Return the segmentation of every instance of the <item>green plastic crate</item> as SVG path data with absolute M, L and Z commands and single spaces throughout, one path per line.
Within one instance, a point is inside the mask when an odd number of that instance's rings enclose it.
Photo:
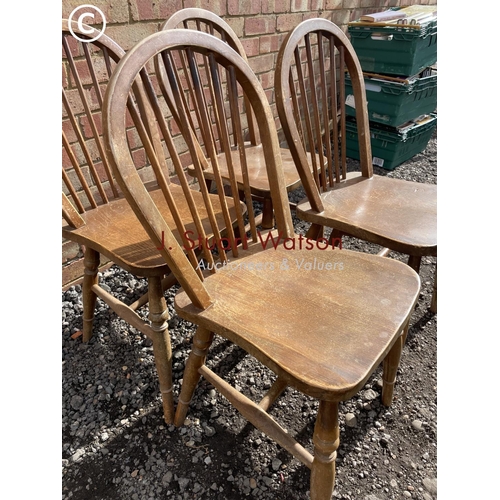
M 434 65 L 437 60 L 437 18 L 427 23 L 423 23 L 419 29 L 404 27 L 400 25 L 377 27 L 355 22 L 349 24 L 348 29 L 351 38 L 351 42 L 358 56 L 363 71 L 383 74 L 408 76 L 417 74 L 425 68 Z
M 422 115 L 430 114 L 436 110 L 437 104 L 437 72 L 429 76 L 419 78 L 418 76 L 403 82 L 396 82 L 383 79 L 383 75 L 379 78 L 364 76 L 368 104 L 368 113 L 370 121 L 387 125 L 393 127 L 397 127 Z M 354 93 L 349 75 L 346 75 L 346 111 L 348 116 L 355 116 L 355 109 L 353 105 L 353 100 L 348 97 Z
M 422 121 L 419 123 L 413 123 L 403 128 L 393 128 L 377 124 L 370 124 L 370 130 L 372 154 L 372 163 L 387 170 L 392 170 L 397 166 L 424 150 L 431 137 L 437 125 L 437 115 L 431 114 L 426 121 Z M 346 121 L 346 153 L 347 157 L 359 160 L 359 150 L 357 128 L 355 120 L 350 119 Z

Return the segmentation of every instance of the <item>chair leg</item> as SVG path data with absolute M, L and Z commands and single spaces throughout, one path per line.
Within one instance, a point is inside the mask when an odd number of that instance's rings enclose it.
M 263 210 L 262 229 L 272 229 L 274 226 L 274 218 L 273 207 L 271 198 L 265 197 L 263 203 Z
M 322 237 L 323 237 L 324 231 L 324 226 L 317 224 L 312 223 L 306 233 L 306 238 L 313 239 L 311 240 L 316 240 Z
M 100 262 L 100 256 L 98 252 L 86 246 L 84 256 L 84 274 L 82 290 L 83 314 L 83 341 L 86 342 L 92 338 L 92 332 L 97 295 L 92 290 L 92 286 L 98 283 L 98 269 Z
M 343 234 L 340 230 L 332 229 L 329 239 L 329 244 L 333 246 L 334 247 L 338 247 L 342 250 L 342 240 Z
M 201 376 L 198 369 L 204 364 L 207 352 L 213 340 L 213 333 L 202 327 L 198 327 L 193 339 L 193 346 L 185 367 L 182 385 L 174 421 L 174 425 L 178 427 L 182 425 L 186 417 L 189 405 L 198 382 Z
M 408 265 L 418 273 L 419 273 L 422 256 L 418 256 L 410 255 L 408 259 Z
M 403 348 L 406 343 L 407 338 L 409 329 L 409 322 L 404 329 L 403 331 L 402 338 L 402 347 L 403 345 Z
M 151 327 L 155 334 L 153 340 L 153 350 L 158 374 L 164 414 L 164 419 L 167 424 L 172 424 L 174 416 L 174 405 L 172 389 L 172 353 L 167 321 L 169 316 L 161 282 L 161 278 L 159 277 L 149 277 L 148 282 L 149 308 L 149 319 L 151 322 Z
M 389 408 L 393 400 L 394 385 L 396 380 L 397 371 L 399 366 L 404 339 L 403 340 L 404 334 L 399 336 L 395 343 L 385 358 L 383 364 L 383 378 L 382 399 L 382 403 Z M 405 329 L 406 333 L 409 323 L 408 323 Z
M 339 444 L 338 406 L 338 402 L 320 401 L 318 414 L 315 426 L 313 438 L 314 448 L 314 457 L 311 470 L 310 489 L 310 494 L 311 500 L 330 500 L 333 494 L 335 479 L 335 461 Z

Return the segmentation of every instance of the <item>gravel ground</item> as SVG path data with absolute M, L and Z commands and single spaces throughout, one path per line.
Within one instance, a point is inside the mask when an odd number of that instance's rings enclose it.
M 178 429 L 164 424 L 151 344 L 148 339 L 119 319 L 98 299 L 93 339 L 86 345 L 70 336 L 82 327 L 81 287 L 77 285 L 62 293 L 62 427 L 62 499 L 117 499 L 148 500 L 164 498 L 181 499 L 309 499 L 309 470 L 245 421 L 208 383 L 202 381 L 195 394 L 185 426 Z M 376 371 L 359 395 L 339 406 L 341 430 L 334 498 L 346 500 L 420 499 L 427 500 L 437 498 L 437 316 L 430 313 L 429 309 L 436 258 L 423 258 L 421 272 L 422 288 L 402 357 L 392 406 L 388 409 L 380 404 L 381 370 Z M 257 400 L 274 381 L 273 374 L 224 340 L 215 340 L 208 364 L 229 381 Z M 271 414 L 309 449 L 317 408 L 317 402 L 288 389 L 272 408 Z M 438 140 L 434 135 L 425 151 L 390 172 L 375 167 L 375 173 L 425 183 L 437 183 L 436 149 Z M 176 317 L 173 308 L 174 289 L 166 293 L 171 319 L 169 323 L 173 347 L 174 391 L 178 393 L 184 365 L 193 333 L 193 325 Z M 146 290 L 146 281 L 132 276 L 114 266 L 100 275 L 101 284 L 125 300 L 134 300 Z M 374 253 L 379 248 L 347 237 L 343 247 Z M 308 226 L 295 219 L 297 231 L 303 233 Z M 401 255 L 392 253 L 390 257 L 404 259 Z M 147 306 L 140 313 L 147 316 Z

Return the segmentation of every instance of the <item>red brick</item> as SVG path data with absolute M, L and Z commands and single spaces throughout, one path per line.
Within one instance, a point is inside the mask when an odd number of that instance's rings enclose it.
M 303 18 L 303 20 L 306 20 L 316 18 L 325 18 L 329 19 L 331 17 L 331 13 L 327 11 L 320 12 L 316 12 L 312 12 L 304 13 Z
M 125 125 L 126 129 L 128 129 L 135 126 L 132 118 L 130 115 L 130 114 L 127 110 L 126 114 Z
M 300 12 L 309 11 L 310 9 L 310 0 L 291 0 L 291 12 Z
M 91 138 L 94 136 L 89 118 L 84 114 L 80 119 L 80 126 L 83 132 L 84 137 L 87 139 Z M 102 135 L 102 117 L 100 112 L 98 113 L 93 113 L 92 116 L 95 126 L 99 135 Z
M 182 9 L 182 0 L 169 0 L 164 2 L 160 2 L 159 11 L 159 17 L 162 22 L 166 20 L 173 14 L 178 11 Z
M 273 116 L 277 116 L 277 110 L 274 97 L 274 90 L 272 91 L 267 91 L 266 94 L 268 96 L 268 100 L 270 104 L 271 111 L 273 115 Z
M 294 13 L 292 14 L 287 14 L 279 15 L 277 19 L 277 32 L 288 32 L 295 28 L 302 20 L 304 16 L 300 13 Z
M 84 112 L 84 108 L 80 98 L 77 90 L 75 89 L 73 90 L 68 90 L 66 93 L 67 98 L 70 106 L 71 112 L 76 115 Z
M 325 0 L 311 0 L 310 5 L 310 10 L 316 12 L 324 10 L 324 6 Z
M 355 10 L 350 11 L 349 19 L 350 21 L 354 21 L 358 20 L 361 15 L 363 15 L 363 10 L 359 9 L 355 9 Z
M 275 16 L 263 16 L 259 17 L 251 17 L 245 19 L 245 35 L 247 36 L 261 34 L 270 34 L 275 32 L 276 22 Z
M 277 34 L 275 35 L 260 36 L 260 54 L 264 54 L 272 52 L 278 52 L 280 45 L 280 40 L 282 35 Z
M 133 0 L 130 4 L 130 8 L 133 20 L 136 21 L 146 20 L 157 19 L 157 15 L 155 5 L 156 2 L 153 0 Z
M 135 149 L 143 145 L 141 141 L 138 133 L 136 129 L 132 128 L 126 131 L 126 132 L 128 144 L 130 149 Z
M 264 72 L 273 71 L 274 69 L 275 54 L 271 53 L 255 57 L 249 59 L 249 64 L 255 74 L 264 73 Z
M 127 51 L 140 41 L 152 34 L 158 32 L 158 22 L 150 22 L 148 23 L 138 23 L 125 26 L 110 26 L 106 30 L 106 34 L 118 43 L 123 49 Z
M 175 121 L 176 120 L 170 120 L 169 125 L 170 133 L 172 137 L 179 136 L 177 135 L 181 134 L 181 129 L 180 129 Z
M 330 20 L 338 26 L 341 27 L 347 24 L 350 20 L 350 16 L 349 11 L 345 10 L 338 10 L 340 11 L 333 12 L 331 17 Z
M 246 53 L 247 57 L 257 56 L 260 52 L 260 41 L 258 37 L 248 39 L 244 39 L 241 41 Z
M 360 0 L 344 0 L 343 3 L 343 8 L 347 8 L 352 9 L 358 8 L 360 4 Z
M 90 76 L 90 72 L 86 61 L 75 61 L 75 65 L 78 78 L 82 83 L 84 85 L 88 85 L 93 82 Z M 76 79 L 73 72 L 69 67 L 70 84 L 72 88 L 76 88 Z
M 274 89 L 274 71 L 269 71 L 271 72 L 264 73 L 260 75 L 260 80 L 263 88 L 266 89 Z
M 89 2 L 102 10 L 105 16 L 108 25 L 115 23 L 129 22 L 129 13 L 128 0 L 113 0 L 113 2 L 99 0 L 94 2 Z M 73 11 L 73 9 L 85 3 L 79 0 L 62 0 L 62 10 L 63 18 L 68 18 L 69 14 Z M 96 23 L 100 21 L 100 17 L 97 13 L 96 18 Z M 78 10 L 74 19 L 77 20 L 80 13 Z M 89 24 L 90 24 L 91 19 L 83 19 Z
M 290 11 L 291 0 L 262 0 L 261 5 L 262 13 L 285 13 Z
M 66 39 L 69 49 L 70 53 L 73 57 L 77 57 L 81 55 L 83 55 L 83 50 L 82 50 L 80 42 L 70 34 L 64 38 Z M 67 56 L 63 45 L 62 52 L 62 58 L 66 60 Z M 71 12 L 68 12 L 68 16 L 69 14 Z
M 244 24 L 245 20 L 242 16 L 237 18 L 229 18 L 225 19 L 225 20 L 233 30 L 238 37 L 241 38 L 244 36 Z
M 342 8 L 343 0 L 325 0 L 325 9 L 328 10 L 333 10 L 340 9 Z
M 66 169 L 73 167 L 70 159 L 65 149 L 63 147 L 62 152 L 62 166 Z
M 147 160 L 145 150 L 142 148 L 132 152 L 132 157 L 136 168 L 139 168 L 144 166 L 147 164 Z
M 229 15 L 241 15 L 260 14 L 261 10 L 260 0 L 227 0 L 227 11 Z
M 109 199 L 110 198 L 115 198 L 109 185 L 109 178 L 103 163 L 100 161 L 96 163 L 95 162 L 94 166 L 96 170 L 99 180 L 103 186 L 108 188 L 104 190 Z M 95 196 L 101 198 L 98 192 Z M 109 164 L 109 168 L 111 168 Z
M 62 123 L 62 129 L 65 133 L 66 137 L 70 144 L 77 141 L 77 136 L 70 121 L 68 120 L 63 120 Z
M 202 8 L 210 11 L 220 16 L 226 15 L 226 0 L 184 0 L 184 8 L 188 8 L 193 7 Z

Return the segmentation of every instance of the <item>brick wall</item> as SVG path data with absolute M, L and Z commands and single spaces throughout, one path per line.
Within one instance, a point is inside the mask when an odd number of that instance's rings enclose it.
M 106 33 L 126 50 L 145 37 L 158 31 L 162 23 L 173 13 L 183 8 L 196 7 L 207 9 L 222 17 L 238 35 L 246 51 L 250 66 L 258 76 L 266 93 L 275 117 L 278 130 L 281 129 L 277 115 L 274 93 L 274 70 L 278 51 L 284 37 L 287 33 L 303 20 L 316 17 L 327 18 L 347 31 L 347 23 L 366 13 L 376 12 L 392 6 L 425 5 L 437 4 L 437 0 L 112 0 L 94 0 L 90 3 L 103 11 L 107 22 Z M 62 241 L 63 285 L 79 279 L 83 270 L 81 249 L 75 243 Z M 73 9 L 85 3 L 80 0 L 62 0 L 62 17 L 68 17 Z

